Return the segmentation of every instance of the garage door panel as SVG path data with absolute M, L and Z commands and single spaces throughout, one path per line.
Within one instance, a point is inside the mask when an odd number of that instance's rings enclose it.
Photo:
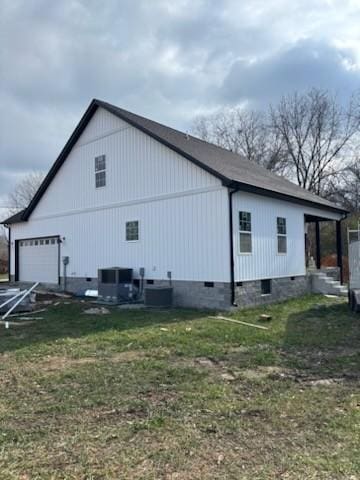
M 37 281 L 47 283 L 58 283 L 58 277 L 59 259 L 57 238 L 40 238 L 39 239 L 25 240 L 19 240 L 19 280 L 33 282 Z

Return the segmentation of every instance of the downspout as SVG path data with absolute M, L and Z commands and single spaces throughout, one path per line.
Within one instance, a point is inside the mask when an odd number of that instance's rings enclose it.
M 5 225 L 5 226 L 8 230 L 8 280 L 10 283 L 11 279 L 11 229 L 10 225 Z
M 231 299 L 231 306 L 237 306 L 235 299 L 235 274 L 234 255 L 234 251 L 233 228 L 233 213 L 232 198 L 233 194 L 239 190 L 237 189 L 228 189 L 229 201 L 229 229 L 230 251 L 230 277 Z
M 336 233 L 337 255 L 337 266 L 339 267 L 340 273 L 340 282 L 342 286 L 344 283 L 344 273 L 343 262 L 342 233 L 342 224 L 341 222 L 347 218 L 349 214 L 345 213 L 341 219 L 336 222 Z

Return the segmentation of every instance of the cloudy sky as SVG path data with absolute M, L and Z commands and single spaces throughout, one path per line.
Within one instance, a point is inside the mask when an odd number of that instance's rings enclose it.
M 0 205 L 6 205 L 6 194 L 23 175 L 30 171 L 48 170 L 92 98 L 97 97 L 180 129 L 189 130 L 196 115 L 214 111 L 224 106 L 243 104 L 265 106 L 285 93 L 314 86 L 330 89 L 343 96 L 360 86 L 360 0 L 101 0 L 0 0 Z

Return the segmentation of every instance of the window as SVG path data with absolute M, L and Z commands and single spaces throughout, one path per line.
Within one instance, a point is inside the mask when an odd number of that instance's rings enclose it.
M 271 280 L 269 279 L 265 279 L 267 280 L 261 280 L 261 294 L 263 295 L 267 295 L 271 294 Z
M 103 155 L 95 157 L 95 184 L 96 188 L 103 187 L 106 185 L 106 159 L 105 155 Z
M 135 241 L 139 240 L 139 222 L 137 221 L 129 221 L 127 222 L 126 223 L 126 241 Z
M 214 282 L 206 281 L 205 283 L 204 281 L 204 286 L 210 288 L 214 287 Z
M 278 217 L 277 218 L 277 237 L 278 253 L 281 254 L 286 254 L 287 252 L 287 235 L 286 222 L 286 218 Z
M 251 221 L 251 213 L 247 212 L 239 212 L 239 222 L 240 244 L 240 253 L 252 253 L 252 244 Z

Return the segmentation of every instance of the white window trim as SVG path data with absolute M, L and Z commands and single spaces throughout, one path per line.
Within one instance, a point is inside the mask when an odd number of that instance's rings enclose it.
M 276 220 L 276 245 L 277 255 L 280 256 L 286 256 L 288 253 L 288 247 L 287 222 L 287 218 L 285 217 L 278 217 L 277 215 Z M 285 224 L 286 232 L 285 234 L 279 234 L 278 231 L 278 219 L 281 218 L 285 220 Z M 285 237 L 286 241 L 286 252 L 279 252 L 279 248 L 278 239 L 280 237 Z
M 107 162 L 107 158 L 105 154 L 101 154 L 103 155 L 99 155 L 95 156 L 94 161 L 94 172 L 95 186 L 95 190 L 96 190 L 107 187 L 106 186 L 107 180 L 107 173 L 106 175 L 107 168 L 106 170 Z M 105 168 L 101 170 L 96 170 L 96 159 L 100 157 L 104 157 L 105 163 Z M 96 177 L 98 173 L 104 173 L 105 175 L 105 183 L 106 184 L 97 186 L 96 183 Z
M 253 255 L 253 233 L 252 216 L 252 212 L 243 210 L 239 210 L 238 212 L 238 216 L 237 221 L 239 222 L 238 227 L 238 255 L 246 256 L 250 256 Z M 248 213 L 250 214 L 250 219 L 251 229 L 250 231 L 240 230 L 240 227 L 239 216 L 241 212 Z M 249 252 L 242 252 L 241 249 L 241 243 L 240 238 L 241 234 L 246 234 L 250 235 L 251 241 L 251 251 Z
M 135 243 L 139 242 L 141 237 L 140 233 L 140 221 L 136 219 L 131 219 L 133 220 L 126 220 L 125 223 L 125 242 L 128 243 Z M 127 224 L 133 222 L 137 222 L 138 224 L 138 239 L 134 240 L 127 240 L 126 236 L 127 234 Z

